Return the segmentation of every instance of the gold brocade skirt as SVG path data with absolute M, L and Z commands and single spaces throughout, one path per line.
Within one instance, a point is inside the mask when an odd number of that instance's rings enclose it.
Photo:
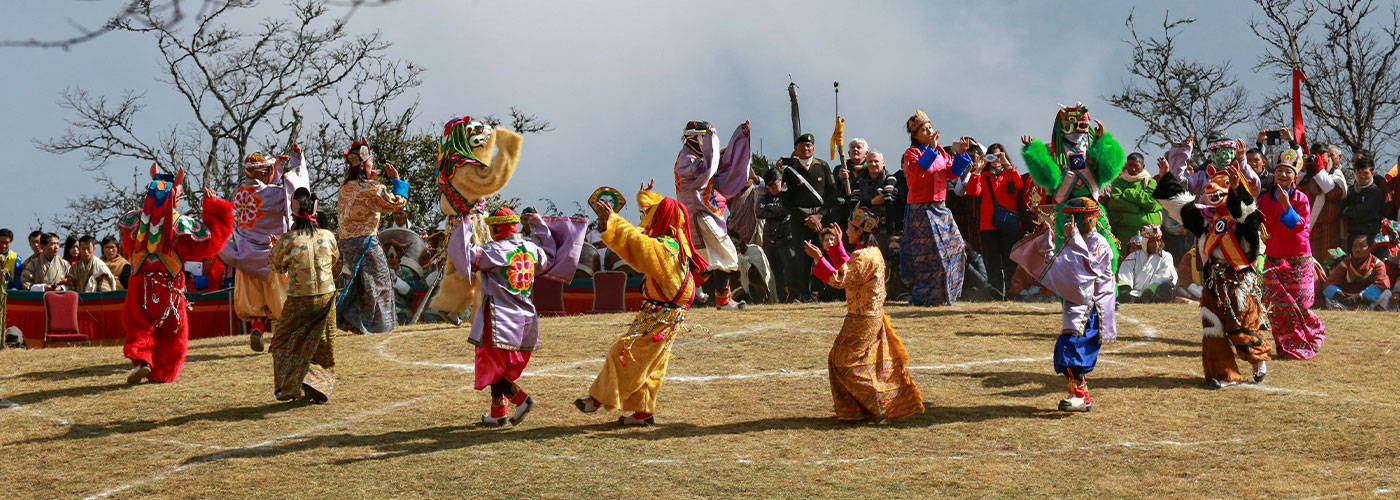
M 907 372 L 908 356 L 906 349 L 890 324 L 888 316 L 883 314 L 879 316 L 846 316 L 841 331 L 835 340 L 829 356 L 829 375 L 836 416 L 842 420 L 872 420 L 901 418 L 922 412 L 924 407 L 919 389 Z

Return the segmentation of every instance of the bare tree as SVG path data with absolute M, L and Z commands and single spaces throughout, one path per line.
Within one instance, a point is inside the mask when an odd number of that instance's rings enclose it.
M 0 40 L 0 47 L 56 48 L 68 50 L 75 46 L 95 39 L 110 32 L 121 30 L 123 25 L 133 24 L 151 28 L 174 29 L 187 18 L 187 11 L 196 10 L 195 18 L 200 18 L 229 4 L 252 3 L 248 0 L 125 0 L 100 26 L 92 27 L 84 26 L 70 19 L 69 24 L 76 31 L 72 35 L 43 39 L 32 37 L 26 40 Z M 327 2 L 332 5 L 349 7 L 341 19 L 346 20 L 362 6 L 387 4 L 393 0 L 379 0 L 375 3 L 368 0 L 340 0 Z M 156 12 L 160 17 L 143 16 L 142 12 Z M 81 3 L 86 4 L 94 3 L 89 0 Z
M 1354 150 L 1375 152 L 1396 146 L 1397 121 L 1400 117 L 1400 6 L 1389 3 L 1388 16 L 1371 0 L 1255 0 L 1261 9 L 1262 19 L 1251 19 L 1250 26 L 1255 35 L 1271 47 L 1261 56 L 1255 69 L 1269 69 L 1280 82 L 1290 82 L 1294 68 L 1301 69 L 1306 77 L 1301 88 L 1305 122 L 1314 136 L 1332 138 Z M 1272 94 L 1261 114 L 1282 115 L 1291 103 L 1291 89 Z
M 1165 148 L 1174 140 L 1180 140 L 1190 135 L 1200 138 L 1211 132 L 1224 132 L 1230 128 L 1247 122 L 1251 117 L 1248 95 L 1233 74 L 1230 63 L 1209 64 L 1179 56 L 1176 40 L 1186 26 L 1194 22 L 1194 18 L 1172 19 L 1168 13 L 1163 16 L 1161 36 L 1143 37 L 1134 26 L 1134 15 L 1131 11 L 1125 22 L 1131 37 L 1127 42 L 1132 49 L 1132 61 L 1127 67 L 1133 77 L 1120 91 L 1107 98 L 1115 106 L 1142 120 L 1147 127 L 1147 133 L 1136 140 L 1136 147 L 1140 149 L 1145 143 Z
M 117 23 L 115 29 L 152 35 L 162 55 L 161 80 L 175 90 L 188 106 L 189 122 L 154 133 L 136 123 L 143 95 L 130 93 L 112 102 L 75 88 L 64 93 L 60 104 L 77 115 L 64 135 L 39 143 L 43 150 L 54 153 L 84 153 L 104 192 L 80 197 L 58 221 L 67 228 L 105 224 L 132 205 L 130 193 L 143 181 L 137 174 L 129 185 L 124 173 L 115 175 L 106 166 L 113 160 L 137 160 L 136 172 L 144 171 L 146 162 L 159 162 L 165 169 L 185 168 L 188 194 L 205 187 L 227 194 L 237 182 L 239 161 L 258 144 L 268 150 L 285 142 L 279 138 L 299 123 L 292 112 L 304 103 L 338 97 L 356 107 L 380 108 L 419 83 L 422 69 L 412 63 L 392 60 L 386 55 L 390 44 L 378 33 L 352 37 L 344 21 L 328 16 L 324 1 L 298 0 L 291 5 L 291 18 L 268 18 L 255 30 L 247 31 L 222 23 L 231 12 L 252 7 L 254 2 L 229 0 L 198 17 L 189 31 L 171 29 L 173 15 L 149 1 L 140 3 L 132 16 Z

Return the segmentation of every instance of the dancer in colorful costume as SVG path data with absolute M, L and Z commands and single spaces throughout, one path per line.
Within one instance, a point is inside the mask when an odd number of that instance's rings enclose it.
M 840 332 L 834 342 L 828 361 L 830 384 L 837 419 L 850 421 L 896 419 L 923 412 L 924 406 L 919 389 L 907 372 L 908 354 L 883 309 L 886 293 L 885 280 L 886 266 L 874 234 L 879 220 L 863 208 L 858 208 L 849 219 L 845 233 L 848 244 L 857 245 L 854 254 L 849 256 L 839 241 L 825 248 L 826 257 L 811 241 L 806 243 L 805 252 L 816 261 L 812 273 L 829 285 L 846 291 L 847 313 Z
M 283 307 L 270 346 L 274 370 L 274 397 L 279 401 L 302 399 L 318 404 L 327 402 L 335 383 L 333 339 L 335 333 L 336 299 L 335 266 L 341 260 L 337 238 L 331 231 L 318 228 L 316 215 L 318 207 L 317 199 L 305 186 L 290 194 L 293 222 L 291 229 L 278 239 L 270 253 L 269 264 L 274 272 L 288 277 L 288 297 Z
M 1153 193 L 1170 217 L 1197 236 L 1197 249 L 1204 262 L 1203 275 L 1205 280 L 1201 300 L 1203 367 L 1206 381 L 1219 388 L 1231 386 L 1244 380 L 1237 367 L 1235 355 L 1252 364 L 1254 382 L 1261 382 L 1265 378 L 1270 347 L 1258 333 L 1263 310 L 1258 297 L 1258 276 L 1253 266 L 1260 252 L 1260 215 L 1255 212 L 1255 199 L 1244 182 L 1241 168 L 1219 168 L 1212 164 L 1205 167 L 1209 180 L 1203 191 L 1205 203 L 1195 203 L 1197 197 L 1187 190 L 1173 173 L 1166 172 Z
M 240 319 L 251 323 L 250 347 L 260 353 L 264 349 L 263 332 L 271 332 L 270 325 L 263 322 L 281 316 L 284 303 L 287 299 L 287 276 L 270 271 L 269 254 L 277 238 L 288 230 L 293 193 L 299 188 L 309 186 L 309 178 L 300 146 L 293 142 L 290 146 L 291 155 L 269 158 L 260 153 L 251 153 L 242 163 L 243 179 L 230 200 L 234 208 L 234 237 L 219 254 L 221 258 L 235 267 L 234 308 Z
M 964 242 L 950 211 L 945 205 L 949 178 L 956 179 L 971 165 L 971 157 L 961 150 L 955 159 L 939 143 L 940 132 L 933 129 L 929 117 L 920 109 L 906 121 L 906 128 L 912 142 L 901 159 L 909 189 L 905 211 L 905 231 L 900 254 L 900 267 L 904 282 L 911 287 L 910 305 L 950 305 L 962 295 L 966 255 Z M 971 141 L 960 141 L 960 149 L 964 150 Z
M 716 131 L 707 121 L 689 121 L 683 135 L 683 146 L 677 157 L 674 168 L 678 201 L 684 204 L 692 217 L 691 221 L 696 238 L 695 245 L 709 264 L 705 288 L 710 290 L 719 309 L 725 310 L 741 308 L 741 304 L 732 303 L 730 283 L 734 274 L 739 271 L 739 255 L 730 237 L 724 214 L 725 201 L 738 195 L 746 187 L 749 177 L 750 148 L 749 125 L 747 121 L 736 128 L 726 148 L 720 149 Z
M 512 177 L 520 158 L 523 137 L 518 134 L 502 128 L 494 128 L 469 116 L 453 118 L 444 127 L 444 134 L 440 141 L 435 173 L 435 180 L 440 196 L 440 208 L 448 218 L 447 225 L 449 232 L 459 223 L 470 224 L 470 233 L 478 235 L 478 241 L 486 241 L 488 232 L 481 220 L 483 215 L 476 209 L 482 199 L 500 191 Z M 453 264 L 449 261 L 441 286 L 430 305 L 433 309 L 458 316 L 470 310 L 476 303 L 480 293 L 480 280 L 468 281 L 452 269 Z
M 1062 298 L 1062 328 L 1054 349 L 1053 362 L 1055 372 L 1066 377 L 1069 396 L 1058 403 L 1061 411 L 1089 412 L 1093 407 L 1087 387 L 1086 375 L 1094 369 L 1101 346 L 1116 340 L 1116 302 L 1112 244 L 1101 228 L 1097 227 L 1104 219 L 1098 204 L 1089 197 L 1076 197 L 1060 202 L 1056 219 L 1063 221 L 1060 233 L 1064 239 L 1056 242 L 1049 227 L 1042 226 L 1038 233 L 1029 238 L 1013 251 L 1012 258 L 1045 287 Z
M 345 324 L 344 329 L 360 333 L 383 333 L 391 331 L 397 326 L 393 288 L 394 277 L 390 270 L 382 247 L 376 238 L 382 214 L 402 208 L 407 202 L 409 184 L 399 178 L 398 171 L 390 164 L 384 164 L 385 175 L 391 179 L 389 188 L 377 182 L 378 173 L 367 141 L 363 138 L 354 142 L 344 154 L 347 160 L 346 176 L 338 194 L 338 233 L 340 252 L 344 261 L 337 282 L 340 294 L 337 300 L 338 320 Z
M 1274 186 L 1259 199 L 1259 210 L 1269 238 L 1264 251 L 1266 258 L 1262 275 L 1263 303 L 1267 308 L 1270 327 L 1280 356 L 1293 359 L 1310 359 L 1315 356 L 1325 337 L 1325 329 L 1319 318 L 1310 310 L 1315 300 L 1316 263 L 1311 246 L 1310 229 L 1311 199 L 1297 184 L 1303 158 L 1301 152 L 1294 149 L 1285 149 L 1278 154 L 1274 169 Z
M 610 348 L 603 368 L 586 395 L 575 401 L 575 407 L 587 414 L 599 409 L 631 411 L 632 415 L 618 418 L 621 425 L 653 425 L 657 396 L 669 362 L 671 345 L 677 335 L 695 328 L 682 324 L 694 297 L 697 276 L 710 266 L 693 246 L 687 211 L 679 201 L 653 193 L 649 184 L 638 193 L 636 200 L 643 214 L 640 226 L 635 228 L 603 202 L 592 205 L 598 217 L 602 241 L 631 266 L 645 275 L 642 291 L 645 302 L 626 332 Z
M 134 365 L 127 377 L 127 383 L 136 384 L 147 378 L 156 382 L 173 382 L 178 378 L 185 361 L 189 336 L 188 314 L 190 309 L 185 296 L 184 261 L 199 261 L 212 257 L 220 251 L 232 232 L 232 205 L 206 187 L 202 206 L 203 222 L 181 214 L 175 209 L 183 192 L 184 173 L 182 169 L 173 175 L 161 173 L 153 163 L 150 172 L 151 180 L 141 209 L 124 215 L 117 221 L 124 251 L 133 268 L 128 284 L 122 320 L 127 335 L 123 353 Z
M 1099 121 L 1091 119 L 1086 105 L 1078 104 L 1073 107 L 1062 106 L 1057 114 L 1049 145 L 1029 136 L 1022 136 L 1022 154 L 1032 180 L 1048 192 L 1057 207 L 1062 208 L 1068 200 L 1078 197 L 1099 199 L 1103 184 L 1119 177 L 1125 163 L 1125 155 L 1121 146 Z M 1095 227 L 1111 245 L 1115 271 L 1119 258 L 1120 244 L 1113 235 L 1107 216 L 1100 211 Z M 1057 247 L 1064 242 L 1063 229 L 1067 215 L 1063 210 L 1055 210 L 1055 222 L 1051 226 Z
M 481 424 L 489 426 L 518 425 L 533 408 L 534 400 L 515 383 L 527 365 L 539 339 L 538 321 L 531 293 L 537 276 L 549 267 L 549 258 L 543 248 L 523 238 L 518 231 L 520 216 L 509 208 L 500 208 L 485 220 L 491 231 L 491 241 L 482 245 L 472 244 L 467 224 L 459 224 L 450 239 L 448 254 L 457 272 L 468 281 L 481 280 L 482 302 L 473 320 L 469 342 L 475 346 L 475 390 L 490 388 L 492 397 L 490 412 L 481 416 Z M 538 215 L 531 215 L 533 235 L 549 240 L 548 228 L 540 220 Z M 507 417 L 507 402 L 515 406 L 515 411 Z
M 1251 196 L 1259 197 L 1262 181 L 1258 174 L 1244 163 L 1247 147 L 1242 139 L 1231 140 L 1220 134 L 1208 134 L 1206 145 L 1211 164 L 1219 173 L 1231 169 L 1238 171 L 1243 185 Z M 1205 191 L 1211 180 L 1210 169 L 1202 168 L 1188 174 L 1184 172 L 1186 164 L 1192 156 L 1194 145 L 1194 137 L 1190 137 L 1180 142 L 1174 142 L 1167 154 L 1168 170 L 1188 192 L 1196 196 L 1195 203 L 1205 203 Z

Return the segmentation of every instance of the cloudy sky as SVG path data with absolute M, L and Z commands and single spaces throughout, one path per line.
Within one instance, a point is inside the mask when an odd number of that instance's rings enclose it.
M 866 137 L 874 148 L 896 156 L 908 145 L 903 122 L 917 107 L 926 110 L 945 137 L 971 135 L 983 143 L 1015 143 L 1021 134 L 1047 135 L 1059 103 L 1084 102 L 1129 147 L 1143 131 L 1141 124 L 1103 99 L 1121 87 L 1129 55 L 1123 21 L 1135 4 L 1140 30 L 1152 26 L 1166 13 L 1160 2 L 1103 0 L 1078 2 L 1008 1 L 963 2 L 715 1 L 707 2 L 399 0 L 385 6 L 362 9 L 351 21 L 357 32 L 381 31 L 394 43 L 392 56 L 412 60 L 428 69 L 418 93 L 423 111 L 419 126 L 429 131 L 456 115 L 504 114 L 513 105 L 552 121 L 554 131 L 527 137 L 518 173 L 502 193 L 532 202 L 547 197 L 568 208 L 600 185 L 614 185 L 630 197 L 637 184 L 654 177 L 666 185 L 686 120 L 708 119 L 727 135 L 741 121 L 751 120 L 756 150 L 773 157 L 791 153 L 791 129 L 786 88 L 789 76 L 798 83 L 804 127 L 824 142 L 833 125 L 832 81 L 841 81 L 841 110 L 849 137 Z M 81 87 L 95 94 L 117 96 L 128 89 L 146 93 L 149 106 L 136 120 L 149 136 L 188 119 L 188 112 L 156 78 L 159 58 L 151 38 L 117 32 L 66 50 L 0 47 L 0 146 L 7 152 L 0 225 L 24 234 L 63 209 L 67 197 L 96 189 L 79 155 L 56 156 L 37 150 L 33 141 L 60 136 L 72 115 L 55 103 L 62 88 Z M 1248 30 L 1252 1 L 1173 2 L 1171 15 L 1200 18 L 1183 36 L 1182 53 L 1210 62 L 1229 61 L 1256 98 L 1288 85 L 1251 70 L 1263 46 Z M 71 33 L 69 21 L 94 25 L 124 2 L 113 0 L 2 1 L 6 14 L 0 21 L 0 39 L 54 38 Z M 261 3 L 257 17 L 286 15 L 283 3 Z M 107 167 L 124 173 L 139 165 L 117 162 Z M 1252 137 L 1253 131 L 1240 129 L 1232 134 Z

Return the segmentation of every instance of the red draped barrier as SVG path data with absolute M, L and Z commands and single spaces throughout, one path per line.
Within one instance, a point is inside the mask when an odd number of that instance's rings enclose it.
M 124 291 L 86 293 L 80 294 L 78 315 L 81 332 L 92 337 L 94 345 L 122 345 L 125 341 L 125 331 L 120 318 L 126 295 Z M 225 336 L 235 334 L 238 326 L 232 310 L 231 289 L 206 293 L 187 293 L 186 297 L 193 306 L 190 316 L 190 335 L 192 339 Z M 28 348 L 43 348 L 45 321 L 42 292 L 20 291 L 9 291 L 6 307 L 5 327 L 17 326 L 23 332 Z

